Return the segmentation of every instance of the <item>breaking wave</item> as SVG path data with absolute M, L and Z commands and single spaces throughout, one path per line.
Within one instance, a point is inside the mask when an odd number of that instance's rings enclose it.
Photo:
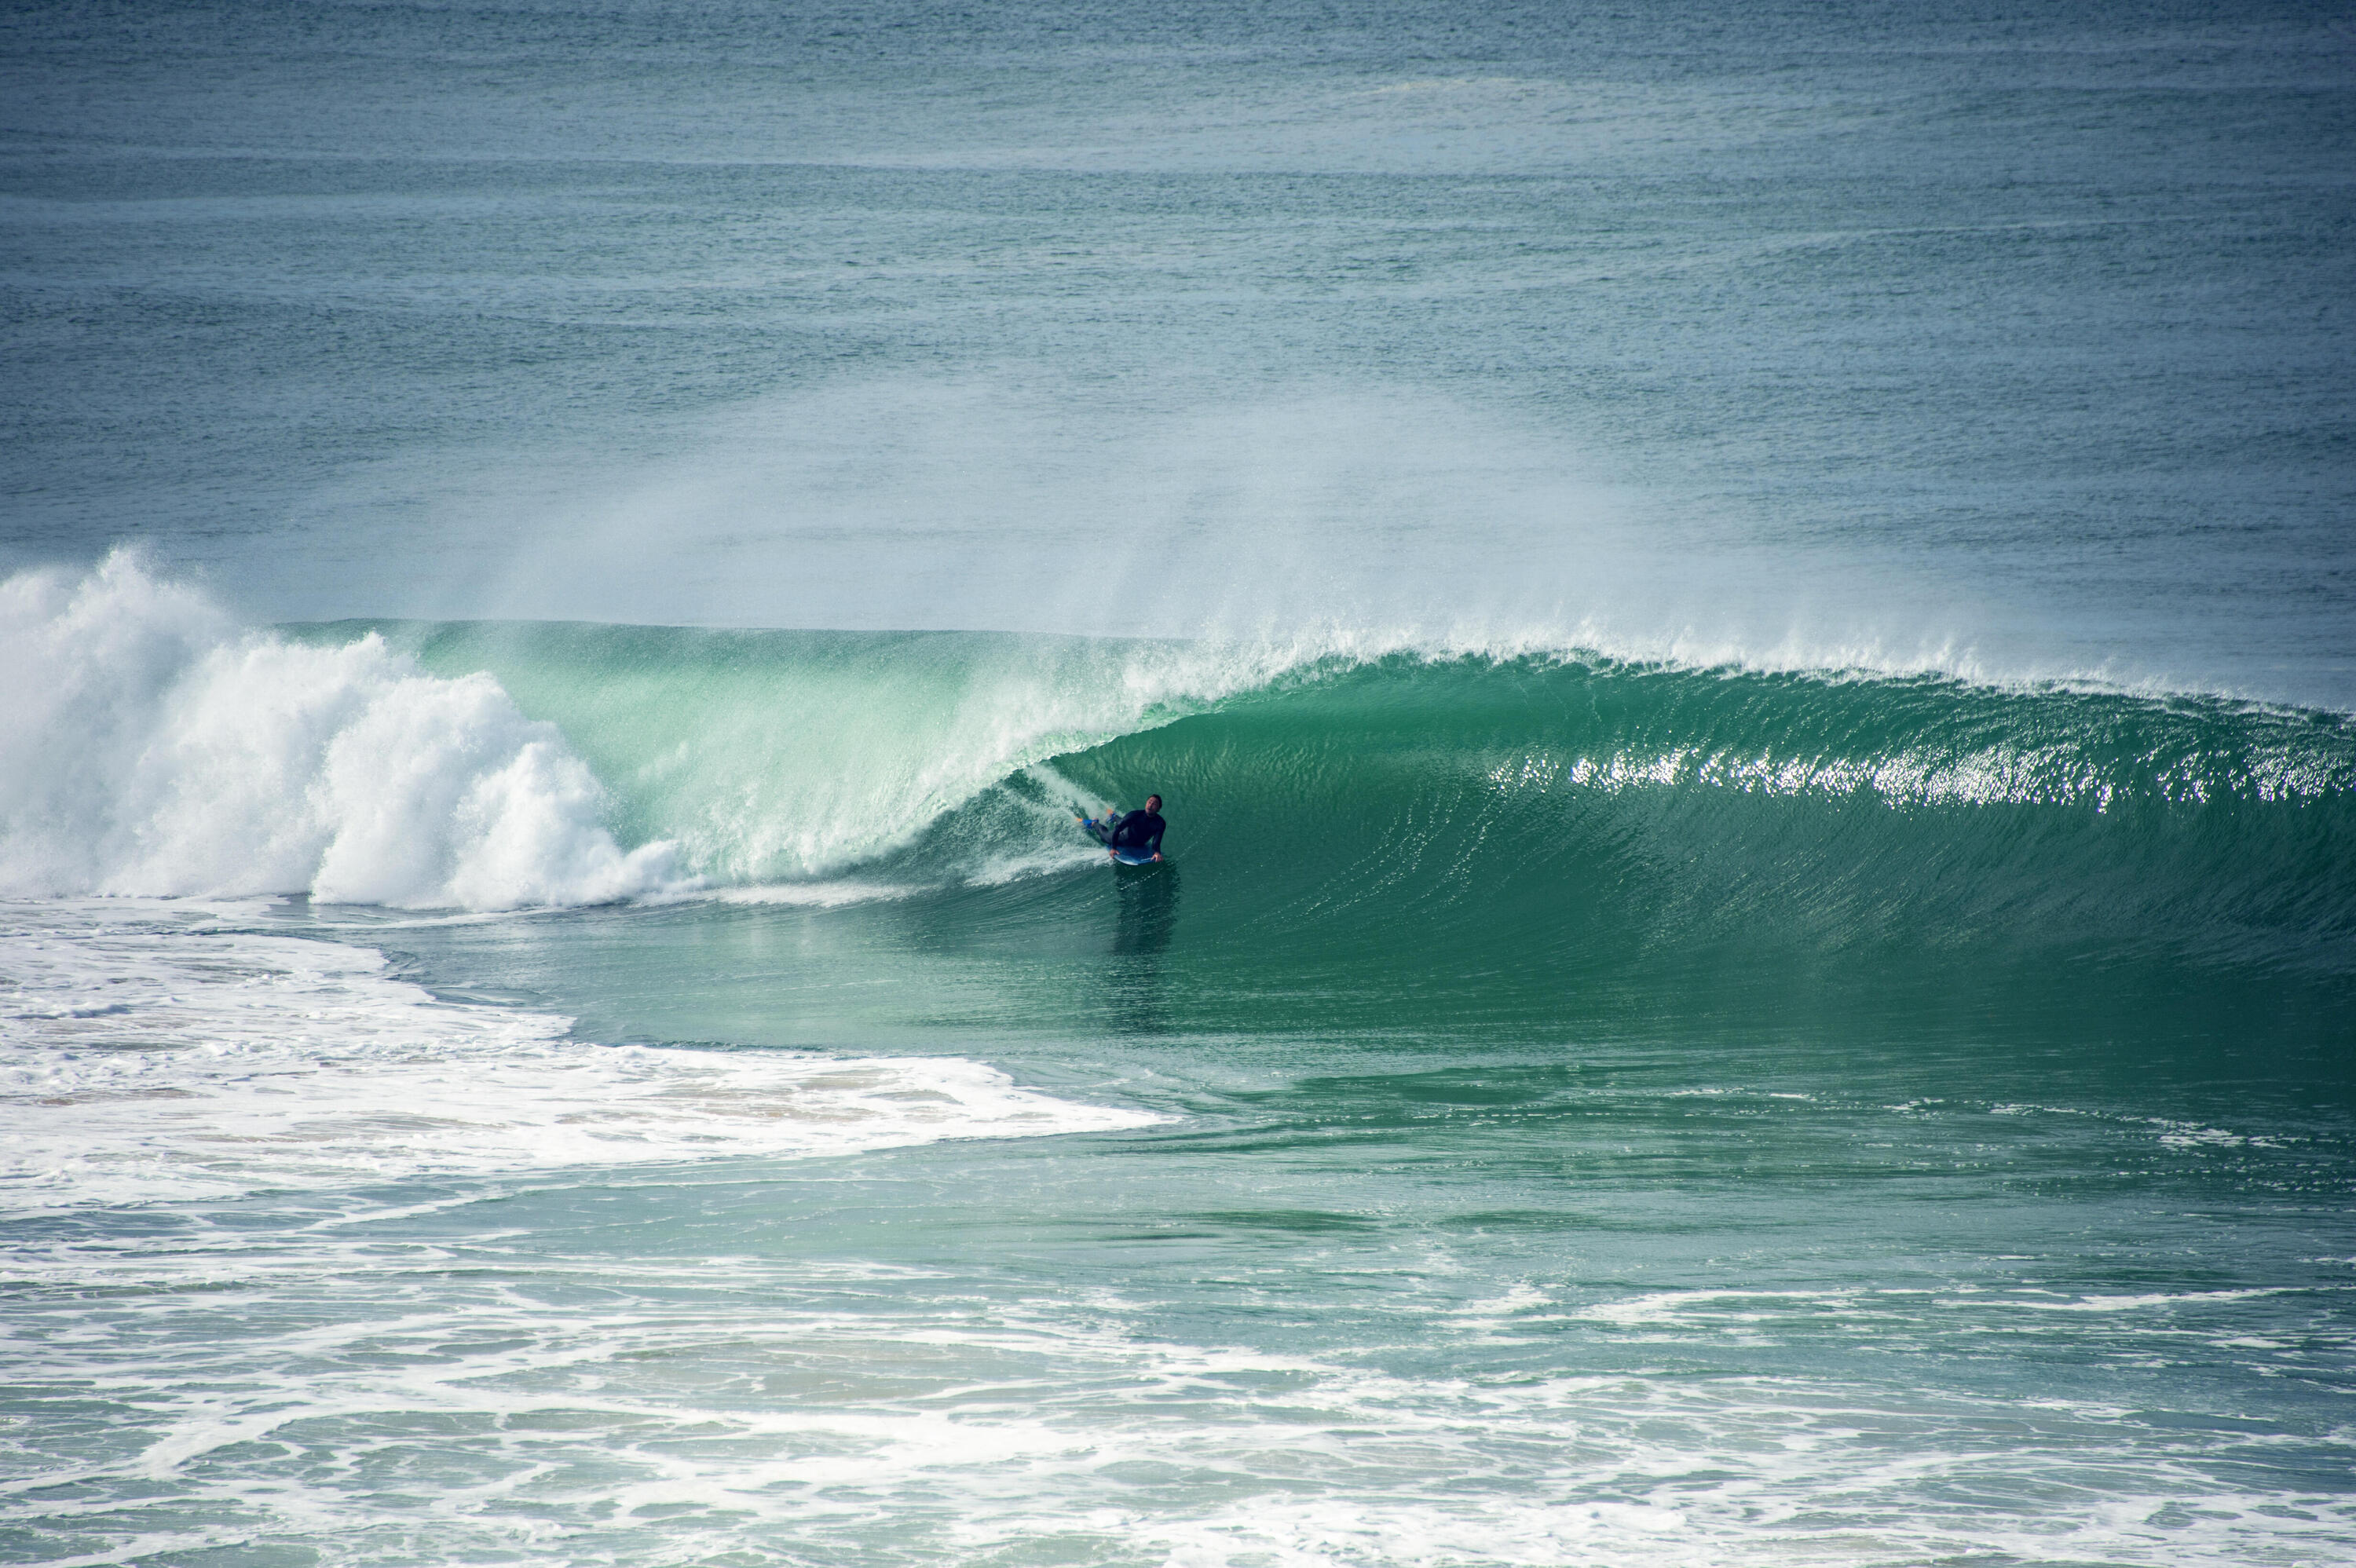
M 2348 715 L 2193 696 L 1977 685 L 1938 675 L 1681 667 L 1564 648 L 1424 646 L 1352 632 L 1247 645 L 943 633 L 734 632 L 562 624 L 385 624 L 240 630 L 198 595 L 118 557 L 88 577 L 22 576 L 6 586 L 0 632 L 11 667 L 32 671 L 0 712 L 0 891 L 44 895 L 306 892 L 318 901 L 486 910 L 693 894 L 823 904 L 910 890 L 1005 883 L 1090 863 L 1068 810 L 1164 793 L 1194 901 L 1217 900 L 1222 928 L 1271 942 L 1487 950 L 1563 964 L 1638 947 L 1839 948 L 1888 941 L 2146 952 L 2342 970 L 2356 949 L 2356 734 Z

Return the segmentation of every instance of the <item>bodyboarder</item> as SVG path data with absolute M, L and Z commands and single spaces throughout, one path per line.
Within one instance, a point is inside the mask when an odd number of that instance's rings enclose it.
M 1149 795 L 1143 808 L 1115 817 L 1109 806 L 1102 819 L 1082 818 L 1082 825 L 1108 849 L 1109 858 L 1133 864 L 1162 860 L 1161 845 L 1167 824 L 1160 813 L 1162 796 Z

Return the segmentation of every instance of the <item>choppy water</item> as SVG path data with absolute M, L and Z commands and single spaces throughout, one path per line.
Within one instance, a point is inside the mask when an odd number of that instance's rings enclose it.
M 2351 615 L 2351 35 L 2328 9 L 1584 13 L 1542 10 L 844 12 L 596 8 L 20 9 L 0 19 L 0 1557 L 11 1562 L 1176 1564 L 2302 1563 L 2356 1561 L 2356 615 Z M 1170 862 L 1116 874 L 1071 813 L 1166 795 Z

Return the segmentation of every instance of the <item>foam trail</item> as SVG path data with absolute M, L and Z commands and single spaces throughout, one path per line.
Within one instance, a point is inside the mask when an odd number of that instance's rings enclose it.
M 439 1003 L 420 987 L 387 976 L 383 955 L 365 947 L 241 930 L 238 906 L 106 900 L 0 905 L 0 946 L 12 981 L 0 994 L 0 1212 L 225 1197 L 265 1188 L 316 1189 L 432 1176 L 667 1162 L 729 1156 L 804 1157 L 975 1136 L 1014 1136 L 1133 1127 L 1159 1119 L 1147 1113 L 1067 1102 L 1019 1088 L 994 1068 L 961 1058 L 842 1058 L 796 1053 L 601 1046 L 568 1038 L 569 1019 L 529 1009 Z
M 0 707 L 0 891 L 17 894 L 209 895 L 305 891 L 323 901 L 479 909 L 605 901 L 659 889 L 675 880 L 672 847 L 658 841 L 625 853 L 601 822 L 606 793 L 552 724 L 529 720 L 488 675 L 434 677 L 372 635 L 327 648 L 239 629 L 196 591 L 157 580 L 121 550 L 84 578 L 27 572 L 0 586 L 0 664 L 13 672 Z

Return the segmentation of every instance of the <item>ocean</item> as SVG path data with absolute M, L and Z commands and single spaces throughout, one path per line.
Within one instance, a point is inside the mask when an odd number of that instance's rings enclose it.
M 1235 5 L 176 4 L 10 5 L 0 46 L 0 1561 L 30 1564 L 1300 1568 L 2356 1563 L 2356 27 L 2328 5 Z M 1165 862 L 1116 869 L 1074 818 L 1165 797 Z

